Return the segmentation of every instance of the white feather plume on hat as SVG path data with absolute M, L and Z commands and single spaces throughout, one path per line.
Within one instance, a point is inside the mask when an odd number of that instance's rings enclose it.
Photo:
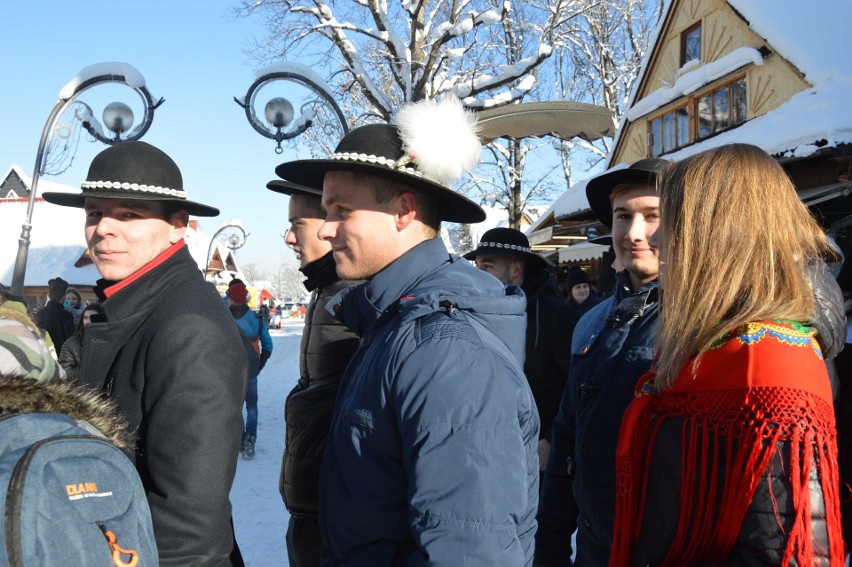
M 439 100 L 424 100 L 402 108 L 397 114 L 393 121 L 398 127 L 404 150 L 415 164 L 418 171 L 428 179 L 449 187 L 463 175 L 471 170 L 479 163 L 482 147 L 481 142 L 477 134 L 477 116 L 472 112 L 465 110 L 460 100 L 452 95 Z

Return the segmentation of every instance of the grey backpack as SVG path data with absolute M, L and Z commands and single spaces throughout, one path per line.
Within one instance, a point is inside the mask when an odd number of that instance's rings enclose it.
M 101 436 L 88 423 L 76 421 L 63 414 L 49 413 L 0 415 L 0 507 L 3 511 L 2 534 L 0 538 L 0 567 L 58 566 L 129 567 L 159 565 L 150 512 L 140 478 L 134 466 L 124 453 Z

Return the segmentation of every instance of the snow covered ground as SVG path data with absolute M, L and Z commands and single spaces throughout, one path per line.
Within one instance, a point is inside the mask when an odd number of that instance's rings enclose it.
M 295 385 L 299 376 L 298 367 L 299 347 L 303 326 L 303 320 L 286 320 L 280 330 L 270 330 L 273 341 L 273 354 L 259 377 L 259 420 L 256 458 L 250 462 L 239 457 L 238 469 L 231 494 L 236 535 L 246 566 L 288 565 L 285 538 L 289 516 L 278 492 L 278 482 L 285 437 L 284 402 L 287 394 Z

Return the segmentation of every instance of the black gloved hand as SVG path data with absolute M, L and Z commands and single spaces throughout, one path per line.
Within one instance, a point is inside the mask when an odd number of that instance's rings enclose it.
M 267 361 L 270 357 L 271 355 L 271 351 L 263 351 L 260 356 L 259 364 L 259 368 L 261 371 L 264 367 Z

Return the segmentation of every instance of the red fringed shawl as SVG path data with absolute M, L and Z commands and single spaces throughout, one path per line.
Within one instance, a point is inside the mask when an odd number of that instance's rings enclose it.
M 609 567 L 629 566 L 633 544 L 641 533 L 649 457 L 661 424 L 671 418 L 683 418 L 680 513 L 676 534 L 662 565 L 679 567 L 724 561 L 731 555 L 748 508 L 779 440 L 790 444 L 784 467 L 792 486 L 791 502 L 795 510 L 794 524 L 788 536 L 782 566 L 794 558 L 801 567 L 815 564 L 815 557 L 808 478 L 816 466 L 825 502 L 829 547 L 830 565 L 842 565 L 844 555 L 840 521 L 836 434 L 830 387 L 825 365 L 811 329 L 795 323 L 773 321 L 748 324 L 718 342 L 704 354 L 694 375 L 690 360 L 671 388 L 655 393 L 653 371 L 642 377 L 637 385 L 636 396 L 626 412 L 621 425 L 616 459 L 617 485 L 613 548 Z

